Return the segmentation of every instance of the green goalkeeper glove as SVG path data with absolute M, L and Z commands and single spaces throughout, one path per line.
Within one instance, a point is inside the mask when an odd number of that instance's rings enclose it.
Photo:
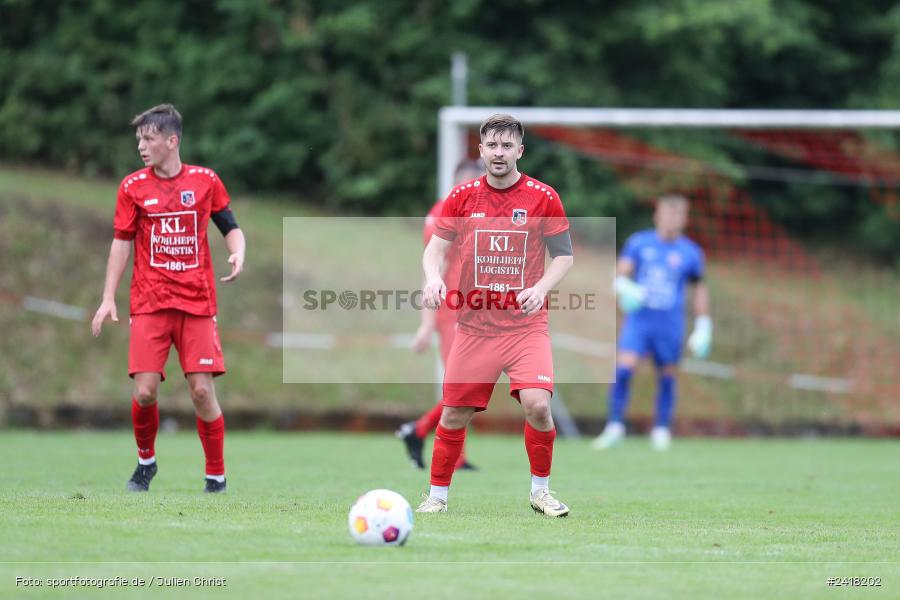
M 646 289 L 631 279 L 621 275 L 616 277 L 614 287 L 619 305 L 623 313 L 628 314 L 637 310 L 642 306 L 646 297 Z
M 712 331 L 713 329 L 711 319 L 708 315 L 701 315 L 696 318 L 693 331 L 690 335 L 687 344 L 695 357 L 701 359 L 707 357 L 710 351 L 712 338 Z

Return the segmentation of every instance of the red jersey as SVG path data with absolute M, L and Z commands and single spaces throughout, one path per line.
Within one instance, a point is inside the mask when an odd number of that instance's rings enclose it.
M 460 268 L 459 252 L 458 245 L 455 243 L 450 246 L 445 256 L 445 270 L 443 274 L 443 278 L 448 290 L 455 290 L 459 288 Z M 423 233 L 423 241 L 426 246 L 430 242 L 432 235 L 436 233 L 436 223 L 442 213 L 445 200 L 439 200 L 431 209 L 426 217 Z M 442 303 L 437 312 L 436 318 L 442 322 L 446 321 L 455 322 L 457 318 L 457 311 L 451 310 L 447 307 L 446 303 Z
M 210 169 L 185 164 L 176 176 L 166 179 L 158 177 L 149 166 L 124 178 L 119 187 L 114 222 L 115 239 L 134 240 L 134 257 L 130 299 L 130 314 L 144 314 L 171 308 L 200 316 L 213 316 L 217 313 L 215 279 L 207 238 L 207 230 L 211 213 L 228 208 L 231 199 L 218 176 Z
M 447 308 L 458 310 L 459 330 L 472 335 L 505 335 L 519 333 L 527 329 L 547 331 L 548 320 L 546 308 L 532 315 L 525 315 L 515 301 L 516 296 L 524 289 L 534 286 L 544 273 L 546 250 L 544 238 L 567 232 L 569 224 L 558 195 L 552 188 L 523 173 L 515 184 L 503 190 L 490 187 L 485 176 L 455 187 L 445 201 L 442 214 L 436 225 L 436 235 L 446 240 L 458 240 L 460 269 L 459 292 L 453 293 L 448 285 Z

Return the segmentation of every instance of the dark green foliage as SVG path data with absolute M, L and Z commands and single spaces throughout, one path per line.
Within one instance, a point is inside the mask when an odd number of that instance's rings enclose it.
M 121 175 L 139 166 L 127 121 L 136 113 L 163 100 L 175 103 L 185 116 L 185 158 L 214 166 L 234 189 L 289 190 L 332 209 L 369 213 L 418 214 L 433 200 L 437 108 L 450 102 L 449 55 L 457 49 L 468 53 L 470 64 L 469 103 L 518 105 L 821 108 L 896 107 L 900 81 L 899 9 L 886 0 L 852 3 L 804 0 L 792 2 L 697 0 L 573 3 L 538 0 L 381 1 L 354 0 L 169 2 L 65 2 L 0 0 L 0 157 L 40 162 L 90 173 Z M 629 192 L 594 162 L 531 139 L 523 169 L 556 185 L 574 214 L 615 214 L 632 225 L 639 213 Z M 880 254 L 896 252 L 899 236 L 891 236 L 888 214 L 876 205 L 849 210 L 859 220 L 849 240 Z M 798 191 L 804 207 L 818 206 L 816 218 L 834 227 L 847 218 L 846 197 L 815 205 L 816 187 Z

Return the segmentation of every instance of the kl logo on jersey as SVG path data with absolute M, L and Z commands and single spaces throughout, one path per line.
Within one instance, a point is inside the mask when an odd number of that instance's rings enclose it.
M 524 225 L 526 222 L 527 211 L 524 209 L 514 209 L 512 215 L 512 224 L 519 226 Z
M 195 196 L 193 191 L 181 191 L 181 204 L 186 207 L 192 207 L 195 203 Z

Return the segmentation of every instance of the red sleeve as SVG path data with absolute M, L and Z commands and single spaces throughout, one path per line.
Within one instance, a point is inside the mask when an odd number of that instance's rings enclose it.
M 447 241 L 452 241 L 456 239 L 459 227 L 459 202 L 460 192 L 454 189 L 448 197 L 443 201 L 443 208 L 440 217 L 436 220 L 434 234 Z
M 229 207 L 230 203 L 230 197 L 224 185 L 218 175 L 213 174 L 211 212 L 214 213 L 223 210 Z
M 129 241 L 134 239 L 137 231 L 137 227 L 138 211 L 132 199 L 128 194 L 125 188 L 125 181 L 123 181 L 119 187 L 114 218 L 114 238 Z
M 546 203 L 545 216 L 543 227 L 543 237 L 549 237 L 554 236 L 569 230 L 569 223 L 560 199 L 556 191 L 549 187 Z

